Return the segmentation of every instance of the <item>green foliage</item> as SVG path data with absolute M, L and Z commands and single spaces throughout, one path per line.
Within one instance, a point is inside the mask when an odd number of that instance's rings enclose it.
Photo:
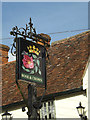
M 25 71 L 30 72 L 30 70 L 25 68 L 23 65 L 22 67 Z
M 38 59 L 37 61 L 37 65 L 39 66 L 40 65 L 40 61 Z
M 33 54 L 33 56 L 32 54 L 34 60 L 35 58 L 36 60 L 37 56 Z
M 36 67 L 35 65 L 35 71 L 37 74 L 38 69 L 37 65 Z
M 39 68 L 39 73 L 41 76 L 41 72 Z
M 34 69 L 33 71 L 32 69 L 30 74 L 34 74 Z

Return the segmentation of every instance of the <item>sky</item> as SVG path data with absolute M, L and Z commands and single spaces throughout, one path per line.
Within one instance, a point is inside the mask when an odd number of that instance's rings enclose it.
M 35 27 L 37 34 L 42 33 L 44 33 L 50 35 L 51 39 L 51 43 L 55 41 L 64 39 L 65 38 L 70 37 L 74 35 L 78 34 L 86 30 L 74 32 L 61 33 L 55 34 L 49 34 L 52 33 L 67 31 L 70 31 L 84 29 L 88 29 L 88 2 L 2 2 L 2 44 L 9 46 L 11 49 L 11 44 L 13 43 L 13 39 L 14 37 L 10 35 L 10 32 L 14 26 L 18 26 L 18 28 L 23 27 L 25 28 L 25 25 L 29 23 L 30 16 L 32 18 L 33 26 L 34 27 Z M 10 53 L 10 51 L 9 51 L 10 59 L 13 60 L 13 56 Z

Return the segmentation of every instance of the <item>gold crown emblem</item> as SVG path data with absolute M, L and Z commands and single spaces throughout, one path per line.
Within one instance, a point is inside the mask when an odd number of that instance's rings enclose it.
M 40 52 L 38 48 L 35 47 L 35 45 L 31 46 L 31 45 L 27 47 L 29 51 L 29 53 L 36 53 L 34 54 L 39 55 Z

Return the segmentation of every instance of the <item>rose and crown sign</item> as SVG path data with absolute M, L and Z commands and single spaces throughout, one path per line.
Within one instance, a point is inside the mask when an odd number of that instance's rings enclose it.
M 18 80 L 21 80 L 29 82 L 34 82 L 45 85 L 46 87 L 46 67 L 45 63 L 46 57 L 46 51 L 50 46 L 50 40 L 51 40 L 50 36 L 47 35 L 42 33 L 41 34 L 37 34 L 35 28 L 34 29 L 33 24 L 30 17 L 30 21 L 27 25 L 26 23 L 26 27 L 24 29 L 23 27 L 19 28 L 17 26 L 13 27 L 11 32 L 9 33 L 14 36 L 15 36 L 14 43 L 12 44 L 11 53 L 14 57 L 16 54 L 16 82 L 18 85 Z M 30 40 L 25 40 L 28 39 Z
M 29 82 L 34 82 L 36 83 L 45 85 L 46 79 L 46 73 L 45 58 L 46 54 L 45 56 L 45 49 L 42 45 L 38 44 L 35 43 L 28 40 L 26 40 L 22 38 L 18 38 L 16 42 L 17 44 L 17 72 L 18 78 L 16 79 Z

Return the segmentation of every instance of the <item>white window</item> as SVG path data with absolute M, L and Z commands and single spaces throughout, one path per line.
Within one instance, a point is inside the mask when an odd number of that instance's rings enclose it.
M 41 120 L 54 119 L 55 117 L 55 106 L 54 101 L 47 101 L 49 102 L 45 102 L 42 104 L 42 108 L 40 110 L 40 116 Z

